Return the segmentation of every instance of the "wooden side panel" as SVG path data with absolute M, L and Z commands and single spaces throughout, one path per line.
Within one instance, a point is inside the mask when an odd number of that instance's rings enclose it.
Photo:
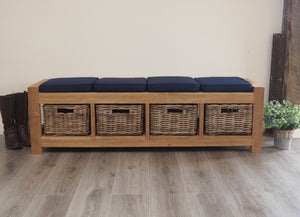
M 264 89 L 265 88 L 261 87 L 254 86 L 254 98 L 253 115 L 252 140 L 253 138 L 251 149 L 252 152 L 261 152 L 262 145 L 263 125 L 263 117 L 264 97 Z
M 41 145 L 42 128 L 41 125 L 41 114 L 39 100 L 39 85 L 47 80 L 43 80 L 43 81 L 37 83 L 33 85 L 28 88 L 29 112 L 30 133 L 31 141 L 31 149 L 33 154 L 42 154 L 43 151 Z

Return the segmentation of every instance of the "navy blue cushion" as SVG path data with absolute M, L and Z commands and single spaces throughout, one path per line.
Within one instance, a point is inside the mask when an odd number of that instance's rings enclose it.
M 200 90 L 204 92 L 251 92 L 253 89 L 252 84 L 245 80 L 241 78 L 237 77 L 200 77 L 194 79 L 199 83 L 201 87 Z
M 71 78 L 57 78 L 51 79 L 45 82 L 39 86 L 39 91 L 42 92 L 89 92 L 93 90 L 93 83 L 99 79 L 96 77 L 73 77 Z
M 199 91 L 200 85 L 194 79 L 190 77 L 176 76 L 166 76 L 164 77 L 149 77 L 148 80 L 148 91 L 151 92 L 195 92 Z
M 99 92 L 144 92 L 146 89 L 146 79 L 144 78 L 102 78 L 100 79 L 94 83 L 94 91 Z

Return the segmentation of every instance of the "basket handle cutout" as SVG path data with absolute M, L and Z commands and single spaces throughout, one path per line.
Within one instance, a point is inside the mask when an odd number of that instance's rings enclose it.
M 129 113 L 129 109 L 114 109 L 113 108 L 112 113 Z
M 167 113 L 183 113 L 183 110 L 179 109 L 167 109 Z
M 57 113 L 74 113 L 74 109 L 58 108 L 57 111 Z
M 221 109 L 221 113 L 237 113 L 238 111 L 238 109 L 231 109 L 223 108 L 225 109 Z

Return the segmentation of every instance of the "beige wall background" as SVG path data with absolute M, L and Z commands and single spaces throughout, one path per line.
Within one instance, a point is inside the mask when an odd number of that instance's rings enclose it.
M 207 76 L 240 76 L 249 78 L 265 86 L 268 94 L 272 40 L 272 34 L 281 31 L 283 0 L 152 0 L 47 0 L 0 0 L 0 95 L 26 90 L 29 85 L 45 78 L 75 76 L 105 76 L 124 77 L 164 75 Z M 0 132 L 2 133 L 2 125 L 0 125 Z

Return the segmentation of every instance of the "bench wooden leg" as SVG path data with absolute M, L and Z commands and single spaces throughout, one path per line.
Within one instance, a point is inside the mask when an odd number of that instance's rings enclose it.
M 253 118 L 253 124 L 252 141 L 251 152 L 261 152 L 262 146 L 263 125 L 263 119 L 264 99 L 264 88 L 262 87 L 254 87 L 254 99 Z
M 251 152 L 256 153 L 260 153 L 262 149 L 261 144 L 260 146 L 258 145 L 255 146 L 254 144 L 252 147 L 251 145 Z
M 30 134 L 31 140 L 31 146 L 32 154 L 42 154 L 43 150 L 41 146 L 41 138 L 42 134 L 41 123 L 41 116 L 39 100 L 39 92 L 38 87 L 32 87 L 32 86 L 28 88 L 29 111 Z

